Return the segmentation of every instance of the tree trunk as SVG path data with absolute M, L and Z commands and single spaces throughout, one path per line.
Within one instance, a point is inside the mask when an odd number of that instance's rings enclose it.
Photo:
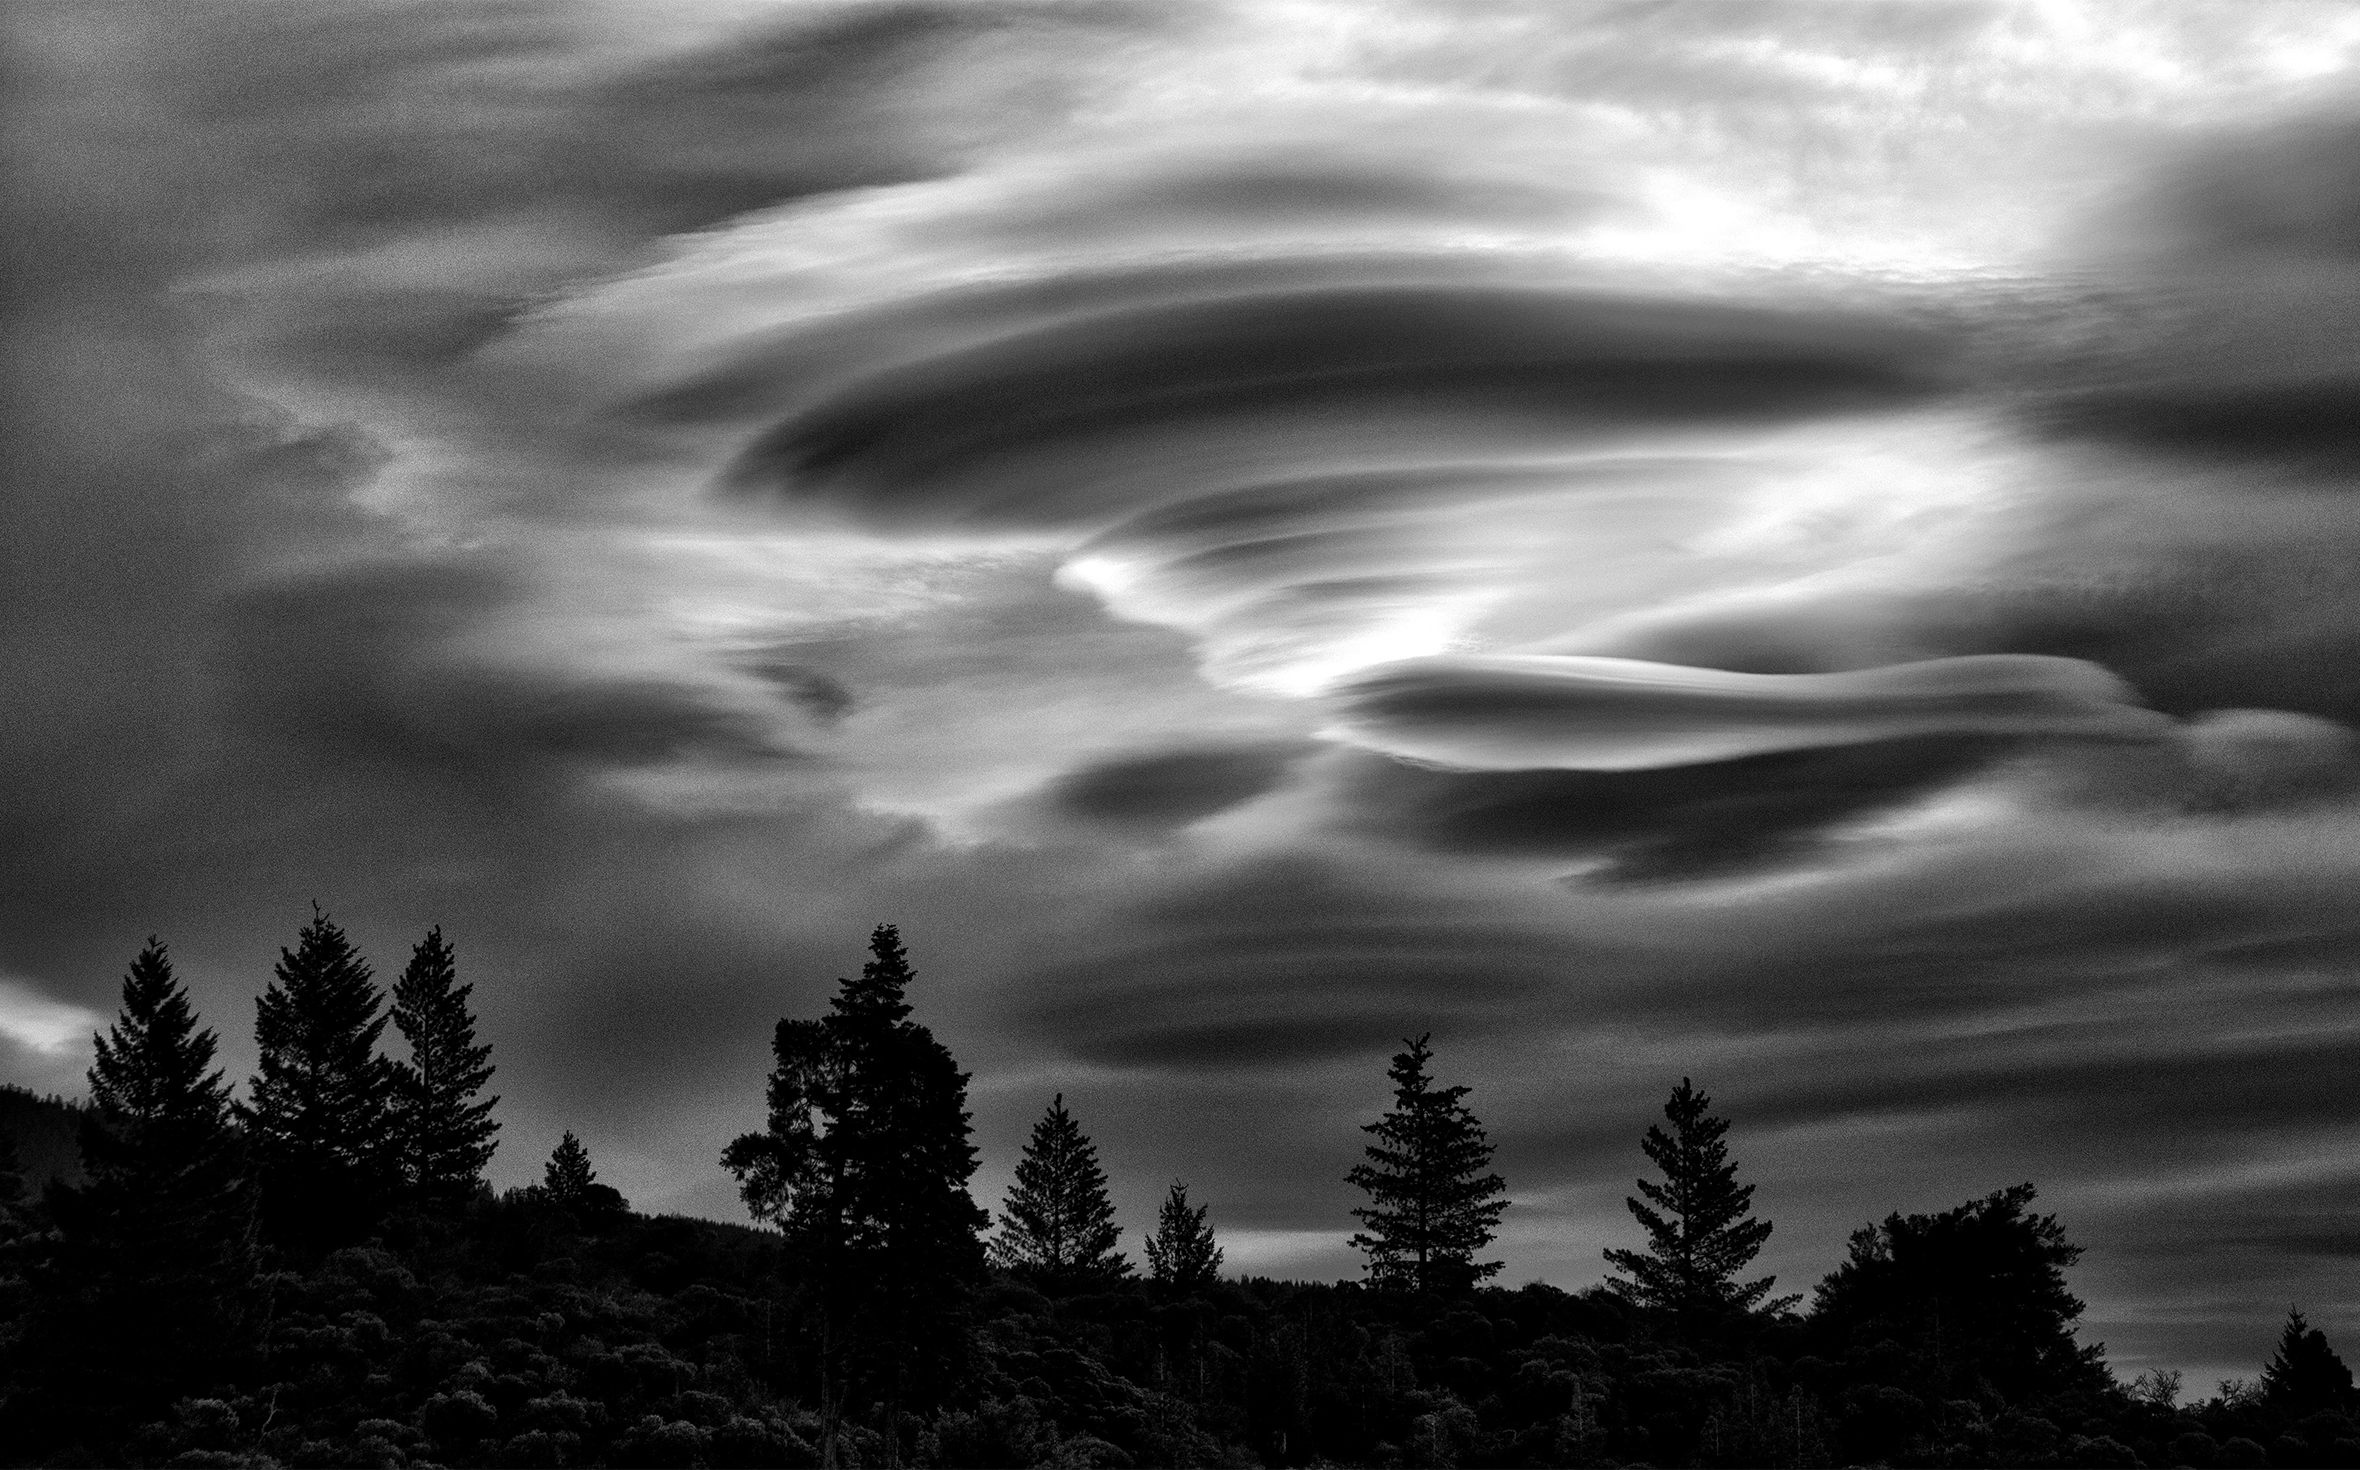
M 887 1470 L 901 1470 L 900 1414 L 902 1369 L 900 1354 L 896 1352 L 893 1368 L 886 1380 L 883 1406 L 882 1423 L 885 1438 L 884 1451 L 884 1464 Z
M 820 1452 L 824 1470 L 842 1470 L 839 1437 L 845 1394 L 845 1383 L 837 1359 L 833 1313 L 823 1311 L 820 1362 L 821 1387 L 820 1410 L 822 1426 Z

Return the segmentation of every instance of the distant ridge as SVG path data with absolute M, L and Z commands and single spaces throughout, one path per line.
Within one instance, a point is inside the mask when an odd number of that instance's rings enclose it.
M 14 1084 L 0 1084 L 0 1130 L 15 1141 L 28 1194 L 36 1198 L 51 1179 L 80 1184 L 84 1178 L 79 1147 L 79 1130 L 84 1106 L 53 1095 L 44 1096 Z

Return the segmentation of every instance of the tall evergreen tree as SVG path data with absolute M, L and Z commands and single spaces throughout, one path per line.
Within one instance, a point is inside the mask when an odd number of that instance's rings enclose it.
M 2262 1371 L 2260 1385 L 2264 1401 L 2297 1417 L 2319 1412 L 2348 1410 L 2354 1403 L 2354 1376 L 2320 1330 L 2311 1327 L 2299 1309 L 2291 1307 L 2275 1352 Z
M 248 1336 L 243 1298 L 254 1271 L 253 1216 L 226 1080 L 213 1065 L 217 1040 L 198 1020 L 160 942 L 151 938 L 129 968 L 117 1020 L 94 1041 L 89 1108 L 82 1123 L 83 1184 L 53 1184 L 47 1198 L 54 1234 L 33 1274 L 39 1304 L 31 1328 L 31 1354 L 46 1408 L 64 1421 L 95 1425 L 122 1411 L 156 1411 L 175 1397 L 208 1386 L 229 1370 Z
M 392 992 L 391 1020 L 412 1051 L 408 1063 L 396 1065 L 395 1120 L 403 1181 L 415 1199 L 431 1207 L 447 1209 L 462 1204 L 481 1188 L 483 1170 L 493 1155 L 499 1124 L 490 1115 L 499 1097 L 477 1098 L 493 1076 L 489 1045 L 475 1040 L 475 1019 L 467 1006 L 473 985 L 458 984 L 453 950 L 437 926 L 418 945 Z
M 1475 1255 L 1490 1244 L 1506 1204 L 1504 1179 L 1488 1171 L 1493 1151 L 1480 1124 L 1461 1101 L 1471 1089 L 1465 1085 L 1435 1088 L 1428 1074 L 1430 1036 L 1420 1036 L 1394 1057 L 1388 1073 L 1395 1085 L 1394 1108 L 1362 1130 L 1377 1138 L 1345 1179 L 1369 1193 L 1371 1203 L 1352 1212 L 1367 1228 L 1349 1241 L 1364 1253 L 1370 1283 L 1385 1288 L 1448 1292 L 1468 1289 L 1502 1269 L 1500 1262 L 1476 1262 Z
M 1121 1232 L 1094 1146 L 1065 1107 L 1059 1092 L 1035 1126 L 1016 1170 L 990 1250 L 992 1263 L 1048 1290 L 1070 1290 L 1106 1286 L 1129 1275 L 1132 1267 L 1115 1248 Z
M 1773 1228 L 1770 1222 L 1751 1218 L 1750 1202 L 1755 1186 L 1736 1184 L 1736 1164 L 1727 1158 L 1727 1121 L 1710 1115 L 1711 1100 L 1684 1078 L 1663 1108 L 1671 1133 L 1651 1123 L 1643 1139 L 1642 1149 L 1664 1174 L 1664 1183 L 1636 1180 L 1641 1195 L 1625 1202 L 1649 1234 L 1648 1250 L 1608 1249 L 1605 1259 L 1624 1275 L 1608 1279 L 1609 1287 L 1644 1306 L 1684 1313 L 1781 1310 L 1800 1298 L 1767 1301 L 1775 1277 L 1741 1283 L 1735 1278 L 1758 1254 Z
M 926 1027 L 913 1022 L 904 991 L 914 979 L 895 927 L 878 926 L 859 979 L 841 981 L 826 1015 L 814 1020 L 781 1019 L 774 1038 L 776 1064 L 768 1084 L 769 1127 L 737 1138 L 722 1155 L 754 1217 L 777 1224 L 806 1270 L 820 1331 L 822 1454 L 828 1466 L 839 1464 L 841 1423 L 850 1398 L 865 1387 L 885 1410 L 887 1462 L 899 1464 L 901 1407 L 931 1390 L 963 1341 L 965 1296 L 983 1275 L 982 1229 L 989 1219 L 966 1192 L 977 1162 L 965 1100 L 968 1077 Z
M 261 1059 L 243 1112 L 257 1169 L 266 1234 L 299 1254 L 313 1254 L 363 1238 L 395 1194 L 399 1161 L 392 1124 L 396 1079 L 395 1066 L 375 1049 L 388 1020 L 369 967 L 336 924 L 316 910 L 292 951 L 283 950 L 274 982 L 257 1001 L 256 1037 Z
M 1185 1184 L 1176 1179 L 1159 1208 L 1157 1229 L 1144 1245 L 1153 1281 L 1180 1290 L 1194 1290 L 1213 1283 L 1225 1256 L 1207 1219 L 1207 1206 L 1190 1204 Z

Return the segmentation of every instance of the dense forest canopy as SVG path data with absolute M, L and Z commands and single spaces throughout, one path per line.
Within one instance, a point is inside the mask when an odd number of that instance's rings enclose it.
M 1323 1283 L 1222 1275 L 1218 1215 L 1174 1180 L 1135 1270 L 1084 1122 L 1052 1096 L 996 1220 L 972 1199 L 967 1076 L 919 1019 L 923 988 L 891 926 L 820 1017 L 779 1021 L 767 1125 L 726 1152 L 755 1225 L 640 1214 L 598 1176 L 590 1147 L 568 1130 L 532 1186 L 495 1193 L 481 1179 L 497 1129 L 490 1045 L 479 1041 L 452 945 L 431 931 L 384 1006 L 368 965 L 326 915 L 313 916 L 257 1005 L 264 1067 L 238 1101 L 159 941 L 132 960 L 118 1018 L 97 1041 L 88 1104 L 0 1094 L 0 1350 L 6 1353 L 0 1441 L 11 1464 L 227 1466 L 1296 1466 L 1819 1465 L 2360 1466 L 2354 1378 L 2334 1346 L 2295 1309 L 2258 1378 L 2184 1396 L 2176 1372 L 2117 1381 L 2099 1344 L 2079 1342 L 2067 1272 L 2081 1254 L 2030 1184 L 1862 1227 L 1807 1302 L 1744 1273 L 1773 1224 L 1754 1216 L 1727 1119 L 1684 1077 L 1638 1146 L 1657 1172 L 1629 1202 L 1644 1241 L 1608 1251 L 1612 1280 L 1583 1291 L 1488 1285 L 1504 1196 L 1468 1085 L 1448 1081 L 1430 1035 L 1406 1040 L 1363 1160 L 1338 1170 L 1362 1188 L 1363 1279 Z

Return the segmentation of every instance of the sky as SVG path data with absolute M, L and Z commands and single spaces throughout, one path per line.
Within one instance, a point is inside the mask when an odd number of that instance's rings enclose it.
M 918 1014 L 971 1071 L 982 1200 L 998 1204 L 1029 1126 L 1059 1091 L 1098 1144 L 1133 1253 L 1172 1178 L 1209 1206 L 1234 1271 L 1348 1277 L 1352 1166 L 1403 1038 L 1431 1033 L 1441 1080 L 1467 1083 L 1510 1185 L 1499 1280 L 1584 1288 L 1628 1244 L 1639 1135 L 1683 1075 L 1716 1099 L 1783 1288 L 1808 1291 L 1859 1225 L 2033 1181 L 2086 1255 L 2071 1277 L 2116 1370 L 2253 1375 L 2291 1302 L 2352 1353 L 2360 1340 L 2360 88 L 2360 16 L 2342 4 L 1015 3 L 72 1 L 10 8 L 4 524 L 0 545 L 0 1079 L 73 1096 L 131 955 L 159 934 L 238 1078 L 253 1068 L 252 1001 L 317 901 L 391 977 L 430 924 L 452 938 L 500 1072 L 498 1184 L 526 1183 L 564 1128 L 640 1209 L 744 1218 L 717 1153 L 760 1121 L 772 1023 L 816 1012 L 883 922 L 911 947 Z

